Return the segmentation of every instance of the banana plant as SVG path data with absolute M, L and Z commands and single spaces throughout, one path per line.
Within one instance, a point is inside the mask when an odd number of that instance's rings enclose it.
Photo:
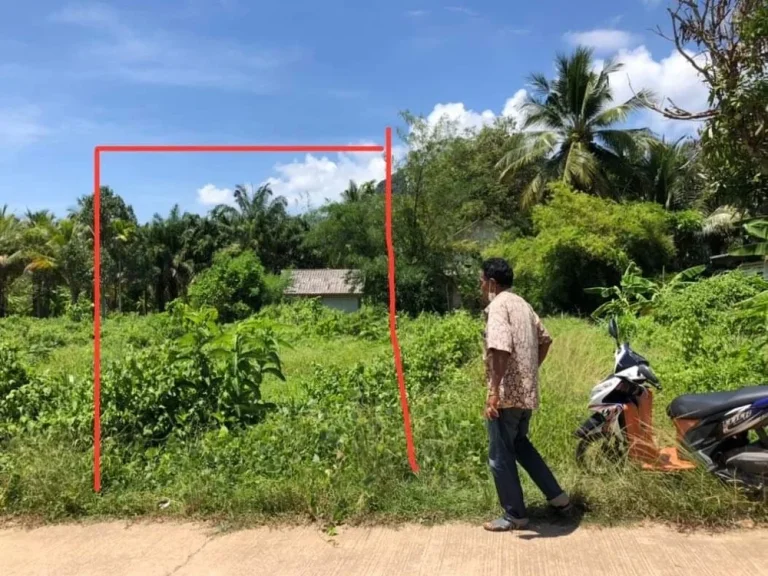
M 643 277 L 640 269 L 634 262 L 630 262 L 622 276 L 619 286 L 600 287 L 586 288 L 585 292 L 598 295 L 608 300 L 595 310 L 592 315 L 595 319 L 613 316 L 620 316 L 628 314 L 635 316 L 648 314 L 661 296 L 690 284 L 703 273 L 706 267 L 702 265 L 687 269 L 677 274 L 666 283 L 659 283 Z

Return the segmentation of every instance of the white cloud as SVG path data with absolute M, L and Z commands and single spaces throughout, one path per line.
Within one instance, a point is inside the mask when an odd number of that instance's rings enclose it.
M 463 131 L 469 129 L 477 129 L 490 124 L 495 120 L 496 116 L 491 110 L 486 110 L 482 112 L 478 112 L 467 109 L 463 103 L 459 102 L 454 102 L 450 103 L 437 103 L 426 119 L 428 124 L 434 126 L 438 124 L 441 120 L 455 124 L 459 131 Z
M 51 130 L 43 123 L 41 110 L 34 106 L 0 108 L 0 148 L 17 148 L 31 144 L 48 135 Z
M 273 167 L 278 176 L 268 178 L 265 183 L 270 185 L 275 195 L 281 195 L 293 203 L 298 203 L 302 197 L 308 198 L 313 206 L 320 205 L 327 200 L 334 201 L 339 199 L 342 192 L 352 179 L 359 184 L 373 180 L 377 182 L 385 178 L 385 160 L 383 154 L 371 153 L 336 154 L 334 159 L 324 156 L 306 155 L 303 160 L 295 160 L 289 163 L 280 163 Z
M 479 13 L 473 10 L 463 6 L 446 6 L 445 9 L 450 12 L 461 14 L 472 17 L 476 17 L 480 15 Z
M 634 91 L 645 89 L 652 90 L 659 99 L 670 99 L 683 109 L 697 111 L 707 109 L 708 89 L 696 71 L 682 55 L 675 50 L 668 56 L 657 61 L 644 45 L 635 49 L 618 51 L 617 59 L 624 64 L 623 69 L 611 76 L 611 82 L 616 102 L 622 102 L 632 97 Z M 649 126 L 652 130 L 672 136 L 678 136 L 695 131 L 700 124 L 693 122 L 668 120 L 655 112 L 648 110 L 638 115 L 639 124 Z
M 528 92 L 524 89 L 519 89 L 512 97 L 507 100 L 502 111 L 502 116 L 514 118 L 519 128 L 524 120 L 524 115 L 521 110 L 521 107 L 528 97 Z
M 586 46 L 601 52 L 614 52 L 621 49 L 629 48 L 634 45 L 639 41 L 639 37 L 636 35 L 627 31 L 616 29 L 596 29 L 580 32 L 567 32 L 564 36 L 565 41 L 574 46 Z
M 140 28 L 130 22 L 126 15 L 105 4 L 89 3 L 68 6 L 52 14 L 51 20 L 60 24 L 84 28 L 89 31 L 90 37 L 86 37 L 79 50 L 83 71 L 101 76 L 109 74 L 134 83 L 241 90 L 262 93 L 275 89 L 277 74 L 302 56 L 298 50 L 266 50 L 259 46 L 241 44 L 223 40 L 212 40 L 197 36 L 187 36 L 174 33 L 156 26 L 152 28 Z
M 222 204 L 232 204 L 234 200 L 233 190 L 226 188 L 218 188 L 213 184 L 209 183 L 197 190 L 198 203 L 208 206 L 211 205 L 215 206 Z
M 419 9 L 415 9 L 417 10 L 410 10 L 406 11 L 406 15 L 409 17 L 413 18 L 417 18 L 428 15 L 429 13 L 428 11 Z
M 499 115 L 488 108 L 480 113 L 466 108 L 463 102 L 441 103 L 436 104 L 426 119 L 430 126 L 437 126 L 440 121 L 449 121 L 460 133 L 469 130 L 476 130 L 492 124 L 498 117 L 509 117 L 514 118 L 519 126 L 523 118 L 520 107 L 527 97 L 526 89 L 520 89 L 511 97 L 507 99 Z

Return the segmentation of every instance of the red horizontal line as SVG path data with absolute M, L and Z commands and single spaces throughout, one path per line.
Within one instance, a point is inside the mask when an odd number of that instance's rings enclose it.
M 95 148 L 96 152 L 233 152 L 292 152 L 297 153 L 324 152 L 333 153 L 356 152 L 384 152 L 384 147 L 376 145 L 243 145 L 100 145 Z

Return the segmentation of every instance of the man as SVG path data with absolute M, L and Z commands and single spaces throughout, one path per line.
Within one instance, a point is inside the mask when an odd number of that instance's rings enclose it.
M 491 259 L 482 264 L 481 286 L 483 297 L 488 303 L 486 310 L 486 329 L 484 337 L 484 355 L 488 393 L 485 410 L 489 435 L 489 462 L 504 515 L 484 526 L 488 531 L 503 531 L 526 528 L 528 521 L 517 466 L 518 461 L 546 497 L 551 506 L 561 511 L 570 509 L 569 499 L 528 437 L 530 419 L 539 402 L 538 370 L 548 353 L 552 340 L 536 314 L 526 300 L 512 293 L 513 271 L 504 259 Z

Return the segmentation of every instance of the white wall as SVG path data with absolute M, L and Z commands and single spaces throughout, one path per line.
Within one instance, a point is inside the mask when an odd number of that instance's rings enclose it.
M 345 312 L 354 312 L 360 309 L 360 299 L 356 296 L 328 296 L 320 298 L 323 305 Z

